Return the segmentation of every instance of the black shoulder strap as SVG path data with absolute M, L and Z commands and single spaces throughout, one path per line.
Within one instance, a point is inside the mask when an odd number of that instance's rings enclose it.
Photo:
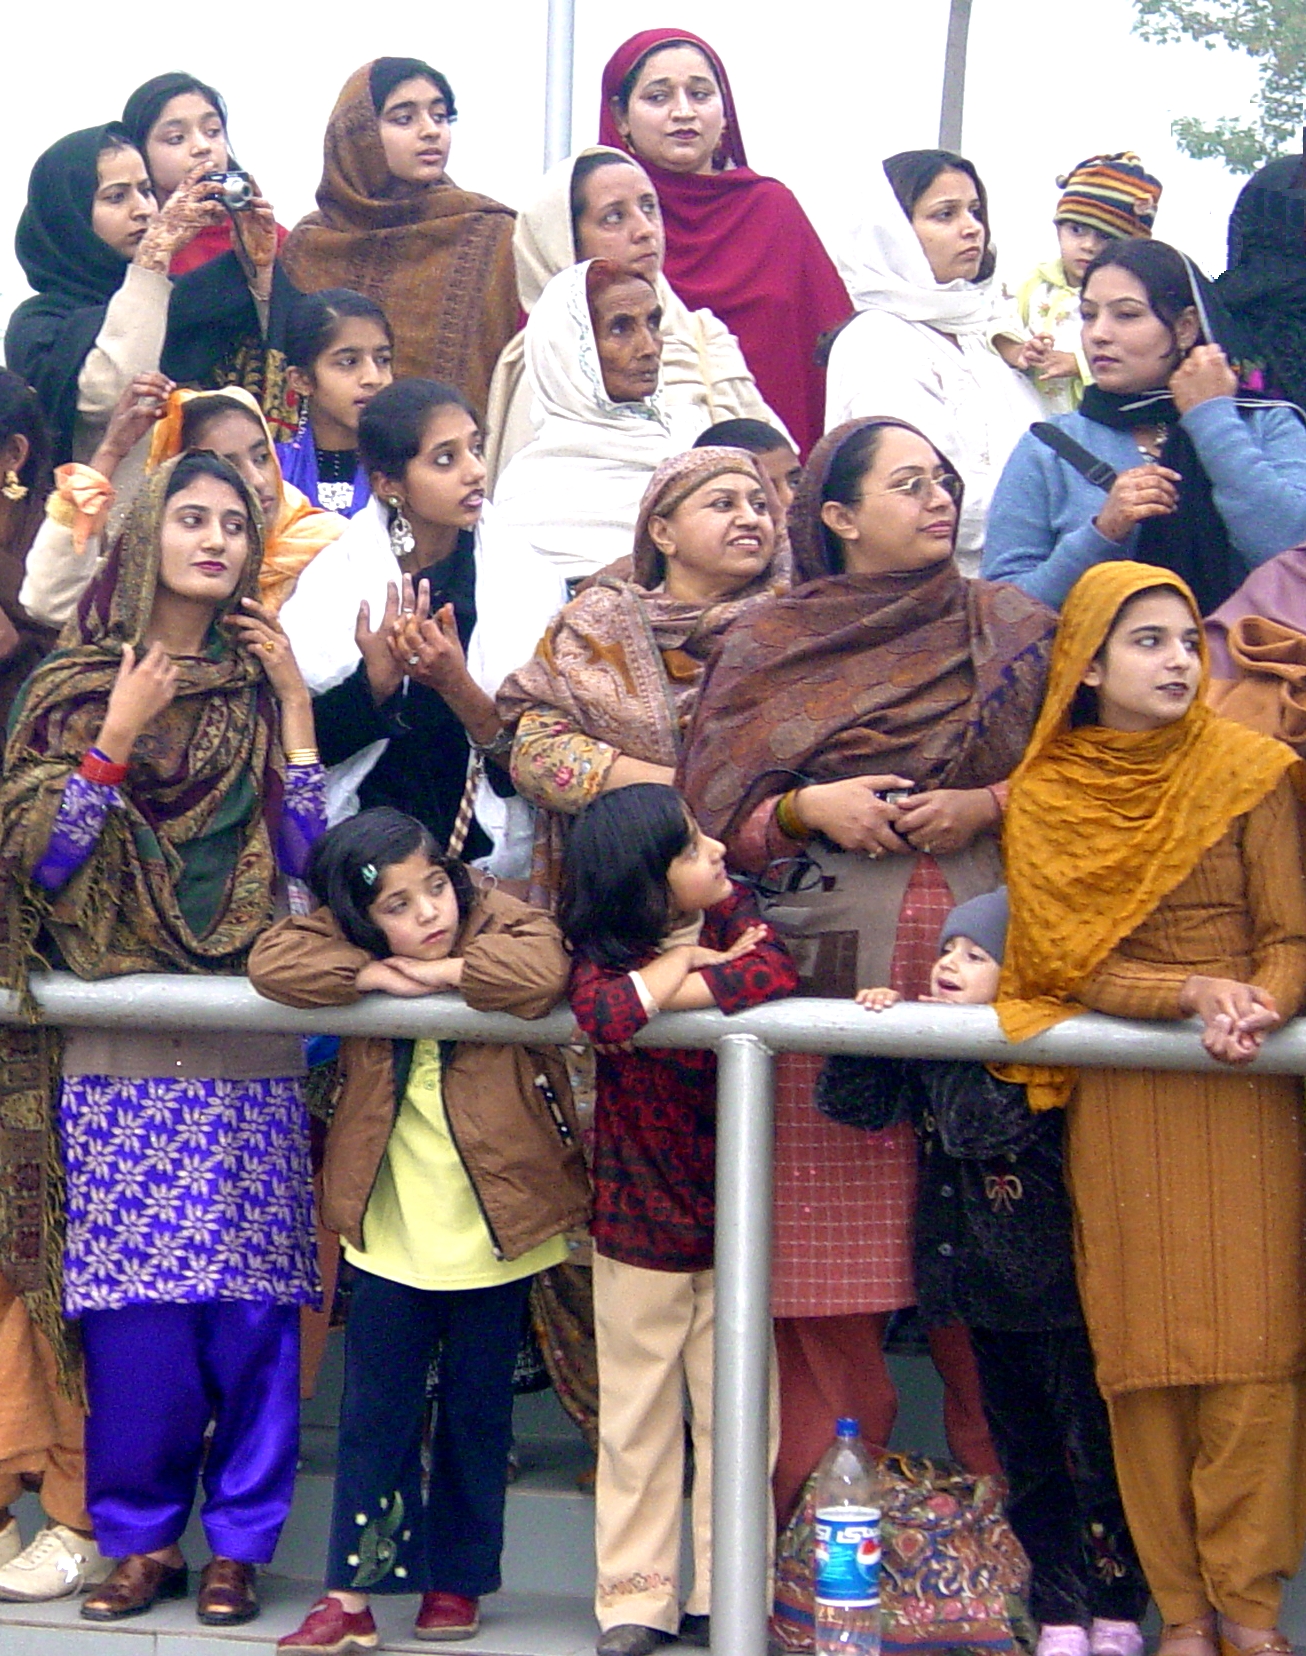
M 1109 464 L 1095 456 L 1085 447 L 1053 424 L 1046 422 L 1036 422 L 1030 426 L 1031 434 L 1055 452 L 1093 485 L 1108 492 L 1117 480 L 1117 473 Z

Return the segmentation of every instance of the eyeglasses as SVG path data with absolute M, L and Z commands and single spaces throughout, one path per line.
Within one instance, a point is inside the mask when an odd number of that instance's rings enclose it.
M 916 505 L 921 506 L 931 500 L 936 489 L 942 490 L 954 504 L 959 503 L 963 492 L 963 482 L 955 473 L 945 473 L 936 477 L 918 474 L 881 491 L 872 492 L 871 498 L 881 495 L 899 494 L 908 496 Z M 869 498 L 864 494 L 861 499 Z

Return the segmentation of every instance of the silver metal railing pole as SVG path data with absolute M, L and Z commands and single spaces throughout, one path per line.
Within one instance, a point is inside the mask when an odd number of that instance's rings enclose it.
M 772 1520 L 769 1496 L 768 1409 L 771 1338 L 770 1285 L 775 1055 L 758 1038 L 745 1034 L 727 1034 L 718 1043 L 718 1099 L 715 1280 L 712 1649 L 721 1656 L 766 1656 L 770 1595 L 768 1560 Z
M 548 0 L 545 95 L 544 166 L 546 170 L 571 152 L 575 0 Z

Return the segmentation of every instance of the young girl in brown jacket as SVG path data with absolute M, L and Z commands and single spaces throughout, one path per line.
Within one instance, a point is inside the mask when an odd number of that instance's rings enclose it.
M 323 1220 L 340 1233 L 355 1280 L 346 1335 L 346 1367 L 326 1590 L 300 1628 L 278 1642 L 281 1652 L 339 1653 L 376 1647 L 378 1636 L 366 1594 L 421 1592 L 415 1635 L 438 1640 L 472 1636 L 479 1626 L 478 1599 L 498 1588 L 514 1366 L 530 1278 L 566 1255 L 564 1232 L 588 1217 L 588 1187 L 564 1067 L 556 1051 L 472 1043 L 356 1037 L 341 1042 L 343 1088 L 325 1146 Z M 276 924 L 254 947 L 248 973 L 261 994 L 302 1008 L 352 1003 L 368 990 L 409 997 L 459 990 L 471 1007 L 541 1018 L 565 992 L 569 962 L 553 920 L 502 893 L 478 886 L 466 866 L 442 856 L 422 824 L 390 808 L 369 810 L 335 827 L 316 845 L 307 877 L 323 908 Z M 427 1369 L 438 1349 L 439 1396 L 428 1501 L 422 1502 L 420 1451 Z

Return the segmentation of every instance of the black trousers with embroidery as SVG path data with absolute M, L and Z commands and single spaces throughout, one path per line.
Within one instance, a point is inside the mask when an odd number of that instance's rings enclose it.
M 1117 1483 L 1107 1409 L 1096 1384 L 1092 1352 L 1083 1326 L 1034 1332 L 970 1329 L 989 1427 L 1010 1488 L 1007 1514 L 1032 1564 L 1031 1615 L 1041 1624 L 1086 1626 L 1093 1618 L 1138 1621 L 1147 1607 L 1149 1591 L 1130 1536 Z
M 530 1277 L 499 1286 L 457 1291 L 423 1291 L 356 1269 L 346 1329 L 344 1383 L 326 1587 L 385 1594 L 444 1590 L 475 1598 L 499 1589 L 507 1466 L 512 1434 L 513 1377 Z M 438 1389 L 428 1488 L 423 1500 L 421 1450 L 428 1367 L 438 1350 Z

